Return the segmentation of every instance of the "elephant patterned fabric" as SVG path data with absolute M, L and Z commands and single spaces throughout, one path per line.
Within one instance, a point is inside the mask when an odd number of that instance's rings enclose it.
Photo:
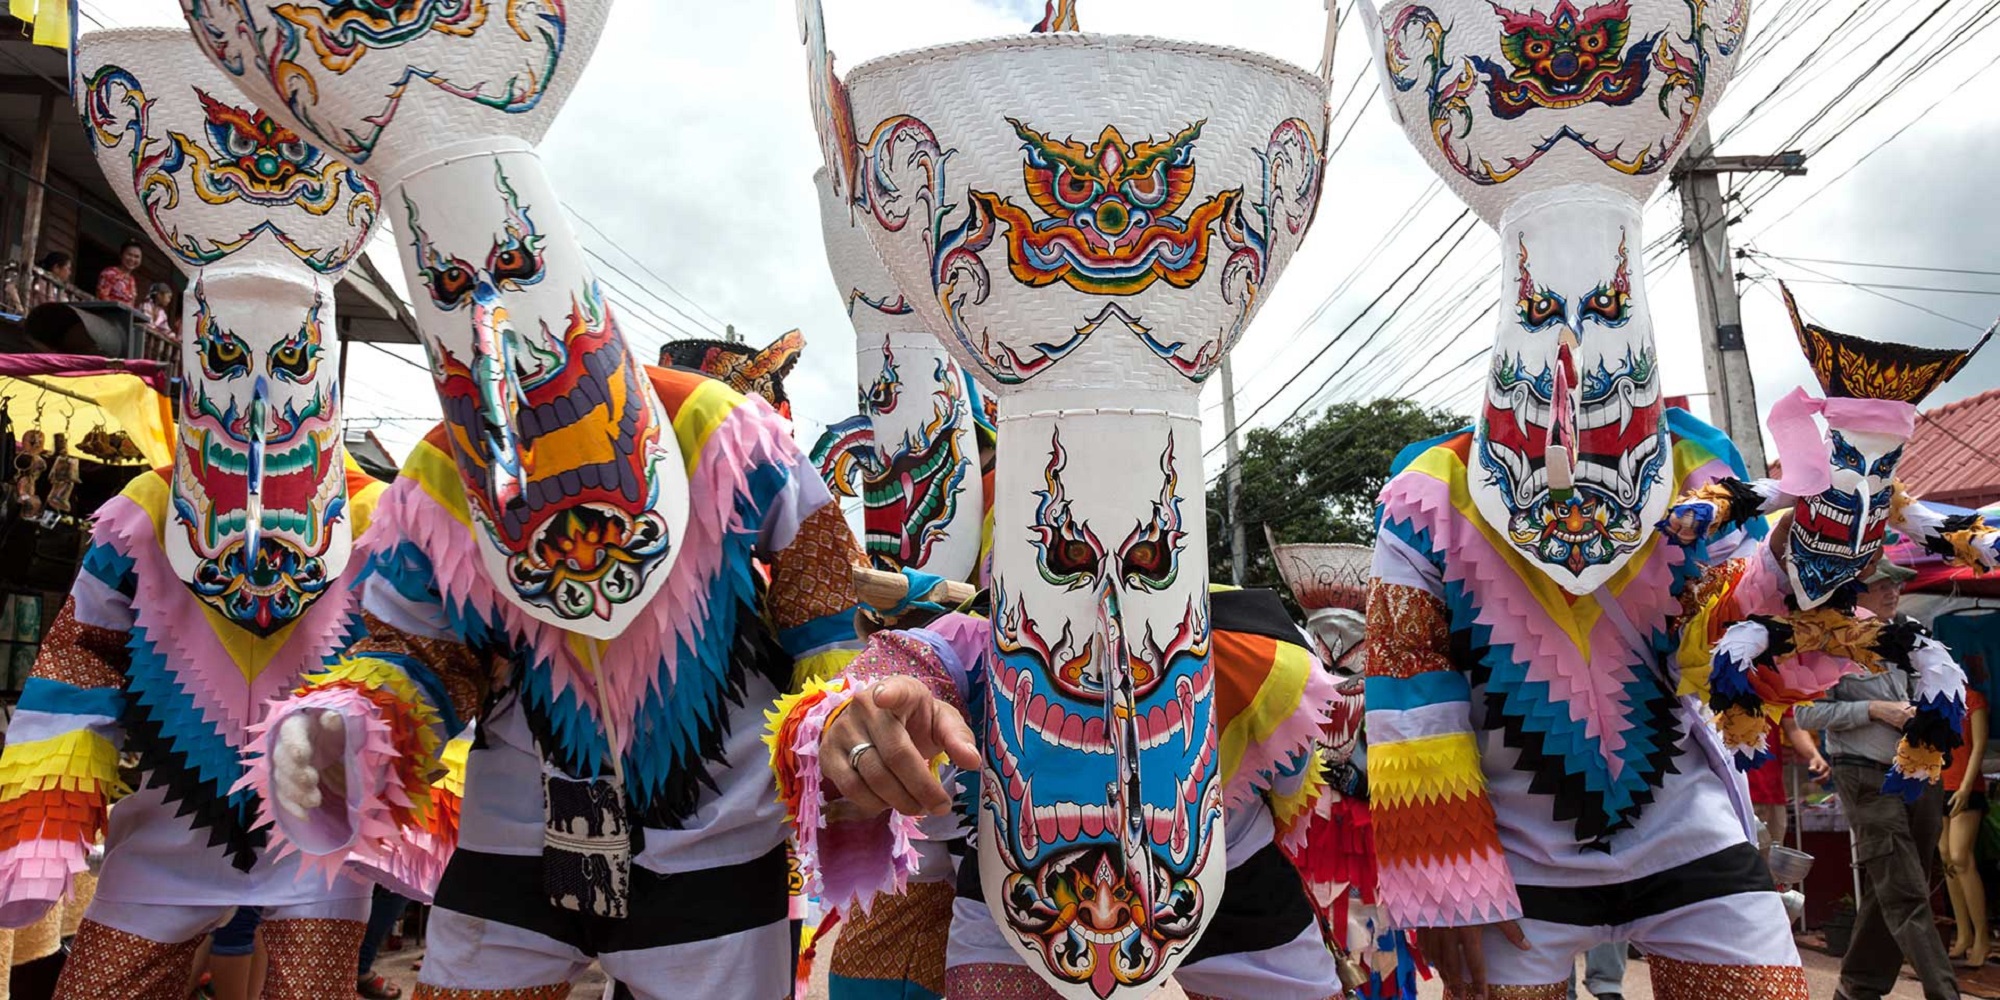
M 483 573 L 461 481 L 441 432 L 417 446 L 382 502 L 360 600 L 371 619 L 370 637 L 273 715 L 315 707 L 352 712 L 357 693 L 371 697 L 363 712 L 383 737 L 349 758 L 353 771 L 386 776 L 344 819 L 281 823 L 281 835 L 315 856 L 341 846 L 336 828 L 386 853 L 410 822 L 395 786 L 433 770 L 440 739 L 477 715 L 456 853 L 436 889 L 441 920 L 508 926 L 542 959 L 700 945 L 721 962 L 783 963 L 783 956 L 730 952 L 773 923 L 782 932 L 787 907 L 782 814 L 760 790 L 771 781 L 757 743 L 762 707 L 806 679 L 838 672 L 858 649 L 851 570 L 862 558 L 850 531 L 783 420 L 764 402 L 687 371 L 647 369 L 685 459 L 693 508 L 672 577 L 617 642 L 601 642 L 542 623 L 506 600 Z M 491 983 L 496 960 L 478 946 L 431 956 L 423 980 L 439 989 L 517 988 L 531 981 Z M 522 976 L 540 969 L 524 956 Z

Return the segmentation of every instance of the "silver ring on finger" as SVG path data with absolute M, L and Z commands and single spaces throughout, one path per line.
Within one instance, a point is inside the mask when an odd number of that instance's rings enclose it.
M 873 743 L 864 741 L 855 745 L 848 753 L 848 761 L 851 769 L 858 770 L 858 763 L 863 754 L 875 748 Z

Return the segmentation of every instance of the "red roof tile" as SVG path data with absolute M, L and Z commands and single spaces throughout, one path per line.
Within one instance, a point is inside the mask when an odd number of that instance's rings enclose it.
M 1898 470 L 1898 478 L 1917 496 L 1942 503 L 1978 508 L 2000 501 L 2000 389 L 1995 389 L 1922 413 Z

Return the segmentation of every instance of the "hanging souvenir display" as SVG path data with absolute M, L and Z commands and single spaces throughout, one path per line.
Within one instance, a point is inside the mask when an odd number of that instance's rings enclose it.
M 1730 85 L 1748 29 L 1750 0 L 1490 0 L 1372 0 L 1362 6 L 1389 110 L 1427 165 L 1499 235 L 1501 319 L 1473 429 L 1405 450 L 1382 494 L 1368 620 L 1368 774 L 1387 922 L 1483 947 L 1485 981 L 1497 990 L 1561 991 L 1578 953 L 1610 940 L 1628 940 L 1649 952 L 1658 988 L 1804 998 L 1805 985 L 1780 901 L 1757 862 L 1750 805 L 1720 743 L 1673 671 L 1684 598 L 1693 600 L 1710 565 L 1755 542 L 1758 531 L 1732 531 L 1701 553 L 1667 543 L 1654 529 L 1676 494 L 1743 471 L 1728 438 L 1677 410 L 1665 410 L 1644 261 L 1643 207 L 1691 146 Z M 1664 911 L 1604 901 L 1601 885 L 1699 885 Z M 1448 944 L 1447 981 L 1474 976 Z M 1521 921 L 1532 951 L 1509 943 L 1510 921 Z
M 1225 860 L 1222 750 L 1216 730 L 1198 400 L 1201 386 L 1246 327 L 1309 228 L 1319 200 L 1327 106 L 1321 77 L 1256 55 L 1164 39 L 1055 32 L 902 53 L 835 75 L 817 3 L 801 3 L 814 107 L 831 190 L 874 244 L 902 301 L 998 401 L 990 655 L 977 842 L 982 894 L 1011 951 L 1065 997 L 1148 995 L 1187 957 L 1220 903 Z M 1062 901 L 1093 891 L 1132 902 L 1084 923 Z
M 879 567 L 913 570 L 950 580 L 971 580 L 978 570 L 985 508 L 972 389 L 959 364 L 928 330 L 883 268 L 852 202 L 834 193 L 831 174 L 823 169 L 814 176 L 829 264 L 855 330 L 859 419 L 833 425 L 814 448 L 814 460 L 837 495 L 863 499 L 866 549 Z
M 1945 753 L 1958 744 L 1965 680 L 1949 651 L 1917 626 L 1853 615 L 1862 581 L 1881 556 L 1889 527 L 1946 559 L 1979 573 L 2000 568 L 2000 532 L 1976 514 L 1944 515 L 1915 500 L 1895 475 L 1923 399 L 1962 369 L 1993 334 L 1992 330 L 1969 350 L 1920 348 L 1840 333 L 1804 321 L 1790 288 L 1779 286 L 1802 348 L 1825 396 L 1797 388 L 1772 407 L 1769 422 L 1785 474 L 1780 480 L 1722 479 L 1678 500 L 1670 524 L 1687 543 L 1787 509 L 1784 613 L 1751 615 L 1714 637 L 1712 671 L 1690 651 L 1682 656 L 1696 687 L 1707 695 L 1725 744 L 1746 771 L 1769 757 L 1765 738 L 1777 716 L 1793 704 L 1818 698 L 1849 672 L 1895 669 L 1914 675 L 1912 706 L 1916 709 L 1889 777 L 1889 788 L 1913 799 L 1942 775 Z
M 391 850 L 424 815 L 408 792 L 437 766 L 441 737 L 483 710 L 460 822 L 465 838 L 439 882 L 419 997 L 540 995 L 565 982 L 582 950 L 641 997 L 680 995 L 686 967 L 728 968 L 738 995 L 780 996 L 790 987 L 784 828 L 759 793 L 771 780 L 755 749 L 761 706 L 854 654 L 853 537 L 780 416 L 762 399 L 693 373 L 642 366 L 591 269 L 535 147 L 576 85 L 610 14 L 610 0 L 518 3 L 485 15 L 436 4 L 392 8 L 330 0 L 182 0 L 190 22 L 212 60 L 303 135 L 323 142 L 383 187 L 444 421 L 413 450 L 377 515 L 383 552 L 358 584 L 370 627 L 334 669 L 274 709 L 254 783 L 277 799 L 278 836 L 314 858 L 337 858 L 357 842 Z M 730 366 L 765 389 L 785 364 Z
M 76 98 L 93 151 L 112 189 L 149 238 L 190 280 L 181 340 L 177 443 L 172 467 L 142 474 L 95 513 L 91 541 L 69 601 L 55 619 L 24 691 L 0 768 L 46 778 L 8 786 L 0 811 L 7 849 L 0 870 L 0 925 L 32 920 L 64 895 L 103 834 L 102 896 L 122 906 L 92 908 L 64 970 L 61 995 L 121 998 L 164 996 L 184 987 L 187 960 L 204 931 L 240 905 L 263 908 L 270 997 L 318 997 L 349 989 L 370 893 L 358 878 L 300 881 L 297 862 L 271 850 L 242 759 L 267 702 L 325 667 L 356 623 L 349 586 L 365 557 L 355 546 L 380 488 L 348 463 L 340 442 L 340 350 L 332 289 L 372 235 L 380 200 L 372 183 L 242 99 L 183 30 L 137 29 L 86 34 L 76 47 Z M 118 751 L 134 754 L 144 786 L 128 791 L 107 828 L 106 803 L 122 793 Z M 50 501 L 61 508 L 75 484 L 75 458 L 59 458 Z

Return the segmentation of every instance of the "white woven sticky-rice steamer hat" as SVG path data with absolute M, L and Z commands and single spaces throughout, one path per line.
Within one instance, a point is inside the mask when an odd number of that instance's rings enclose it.
M 886 266 L 919 314 L 984 385 L 1003 394 L 1014 385 L 1193 393 L 1244 329 L 1301 240 L 1317 205 L 1327 108 L 1324 83 L 1316 74 L 1270 57 L 1237 49 L 1137 36 L 1055 32 L 945 45 L 892 55 L 862 64 L 846 75 L 846 87 L 862 159 L 857 186 L 879 217 L 900 218 L 900 230 L 867 227 Z M 946 229 L 963 224 L 974 208 L 969 192 L 993 193 L 1040 219 L 1023 181 L 1024 142 L 1010 118 L 1050 140 L 1094 144 L 1109 125 L 1130 145 L 1166 141 L 1199 122 L 1200 135 L 1191 145 L 1196 178 L 1177 214 L 1184 216 L 1224 191 L 1241 189 L 1244 213 L 1264 198 L 1265 161 L 1274 159 L 1275 224 L 1252 296 L 1223 290 L 1232 273 L 1221 232 L 1210 242 L 1208 266 L 1190 288 L 1160 279 L 1111 295 L 1080 290 L 1060 279 L 1031 286 L 1009 275 L 1005 233 L 978 255 L 985 277 L 932 250 L 933 224 Z M 1092 327 L 1055 363 L 1033 373 L 1010 369 L 1009 355 L 1032 362 L 1050 340 L 1062 340 L 1081 327 Z M 1180 359 L 1195 370 L 1178 372 L 1134 332 L 1143 327 L 1162 343 L 1181 343 Z M 1310 150 L 1274 150 L 1274 132 L 1293 120 L 1302 124 Z M 922 136 L 936 140 L 933 156 L 921 156 Z M 877 176 L 893 182 L 891 189 L 870 185 Z M 1089 369 L 1063 378 L 1065 367 Z
M 77 41 L 75 98 L 92 140 L 93 153 L 118 199 L 161 251 L 190 277 L 205 267 L 267 265 L 279 273 L 317 274 L 331 287 L 372 235 L 381 200 L 373 185 L 321 151 L 294 148 L 281 168 L 297 170 L 308 157 L 321 173 L 320 194 L 294 197 L 281 203 L 234 189 L 206 199 L 196 194 L 200 164 L 193 153 L 182 152 L 183 169 L 168 172 L 157 155 L 173 149 L 182 135 L 215 160 L 227 157 L 206 142 L 212 115 L 203 94 L 221 106 L 215 113 L 226 120 L 239 115 L 245 124 L 263 109 L 245 100 L 232 79 L 214 66 L 185 30 L 170 28 L 121 28 L 83 34 Z M 145 158 L 135 156 L 134 145 L 145 143 Z M 260 179 L 243 174 L 242 187 Z M 220 169 L 243 171 L 230 161 Z M 301 260 L 302 252 L 316 262 L 309 266 Z
M 1273 556 L 1282 578 L 1301 608 L 1310 611 L 1329 608 L 1343 608 L 1364 612 L 1373 558 L 1373 546 L 1345 543 L 1317 543 L 1313 544 L 1286 544 L 1273 546 Z

